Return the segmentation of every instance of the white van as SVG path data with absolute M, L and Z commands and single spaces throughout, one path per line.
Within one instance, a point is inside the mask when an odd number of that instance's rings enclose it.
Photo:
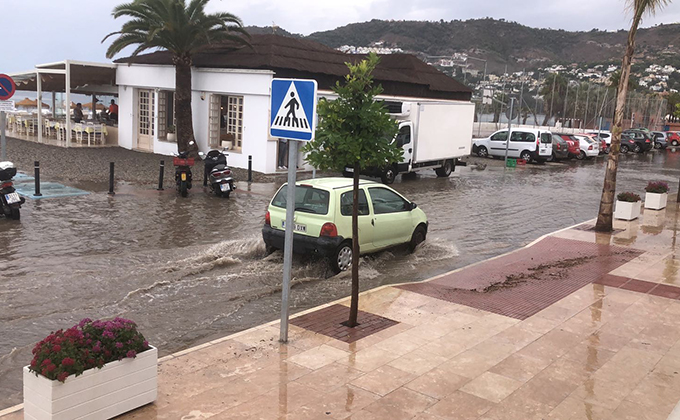
M 544 161 L 552 155 L 552 135 L 550 131 L 545 131 L 537 129 L 513 128 L 511 130 L 509 145 L 507 144 L 508 157 L 525 159 L 527 162 L 534 161 Z M 498 131 L 486 138 L 473 140 L 473 153 L 477 153 L 479 157 L 494 156 L 504 157 L 506 153 L 506 141 L 508 137 L 508 129 Z

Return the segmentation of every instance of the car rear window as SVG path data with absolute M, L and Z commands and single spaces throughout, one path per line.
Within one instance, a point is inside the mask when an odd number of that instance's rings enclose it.
M 298 211 L 323 215 L 328 214 L 330 192 L 320 189 L 314 188 L 310 186 L 305 186 L 297 185 L 295 192 L 295 210 Z M 271 204 L 276 207 L 282 208 L 286 208 L 287 185 L 284 185 L 275 196 Z
M 541 133 L 540 137 L 541 139 L 541 143 L 547 144 L 551 144 L 552 142 L 552 137 L 551 133 Z

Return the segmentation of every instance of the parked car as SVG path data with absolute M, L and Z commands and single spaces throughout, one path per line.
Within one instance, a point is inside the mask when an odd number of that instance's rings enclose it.
M 668 143 L 668 136 L 667 132 L 654 131 L 652 133 L 654 140 L 654 148 L 657 149 L 664 149 L 667 147 Z
M 552 154 L 552 132 L 535 129 L 512 129 L 509 144 L 507 144 L 508 157 L 524 159 L 528 162 L 533 161 L 546 161 Z M 506 141 L 508 137 L 508 129 L 497 131 L 487 138 L 473 140 L 473 152 L 476 152 L 478 156 L 482 157 L 493 156 L 504 157 L 506 152 Z
M 680 133 L 671 131 L 667 131 L 669 132 L 665 132 L 667 137 L 667 141 L 671 146 L 675 147 L 679 145 L 680 145 Z
M 600 155 L 609 153 L 609 148 L 610 148 L 606 141 L 602 138 L 597 136 L 597 134 L 587 133 L 583 134 L 579 134 L 587 136 L 594 141 L 599 145 L 599 153 Z
M 351 220 L 353 199 L 352 180 L 344 178 L 317 178 L 296 183 L 295 197 L 294 253 L 314 254 L 329 258 L 333 269 L 338 272 L 351 268 L 352 254 L 352 224 Z M 408 244 L 412 250 L 426 238 L 428 227 L 427 217 L 423 211 L 396 191 L 385 185 L 361 179 L 359 186 L 359 207 L 360 253 L 365 254 L 378 251 L 401 244 Z M 287 184 L 284 184 L 274 196 L 269 205 L 262 231 L 264 241 L 269 251 L 283 249 L 285 228 Z
M 630 144 L 630 150 L 631 150 L 637 153 L 643 153 L 652 149 L 654 143 L 651 134 L 648 130 L 636 129 L 627 129 L 622 132 L 622 140 L 624 134 L 628 138 L 634 140 L 634 144 Z M 622 152 L 623 150 L 623 140 L 622 142 Z
M 569 157 L 568 143 L 558 135 L 552 135 L 552 155 L 546 160 L 550 162 L 557 161 L 564 159 L 568 159 Z
M 599 135 L 599 137 L 605 141 L 608 146 L 611 144 L 611 137 L 612 135 L 610 131 L 604 130 L 590 130 L 586 131 L 586 134 Z
M 572 135 L 566 134 L 558 134 L 562 139 L 567 142 L 568 146 L 568 154 L 569 158 L 577 158 L 580 154 L 580 147 L 579 140 Z
M 588 136 L 584 135 L 574 135 L 575 138 L 579 140 L 580 151 L 579 155 L 576 159 L 582 160 L 588 158 L 597 157 L 599 154 L 599 149 L 600 147 L 597 141 L 594 140 Z

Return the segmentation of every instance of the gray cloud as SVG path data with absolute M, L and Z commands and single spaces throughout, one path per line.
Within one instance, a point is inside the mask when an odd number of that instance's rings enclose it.
M 625 13 L 623 0 L 571 0 L 566 2 L 538 0 L 508 1 L 504 0 L 342 0 L 288 0 L 284 1 L 254 0 L 243 2 L 212 0 L 208 7 L 210 11 L 229 11 L 242 18 L 246 25 L 268 26 L 273 22 L 289 31 L 306 34 L 352 23 L 374 19 L 429 20 L 446 20 L 490 17 L 503 18 L 529 26 L 570 30 L 589 30 L 593 28 L 604 30 L 629 29 L 630 15 Z M 69 59 L 88 61 L 107 61 L 105 57 L 106 45 L 99 43 L 105 35 L 118 29 L 122 23 L 111 18 L 111 9 L 122 0 L 2 0 L 3 29 L 3 50 L 0 62 L 0 72 L 10 73 L 30 69 L 36 64 Z M 680 21 L 680 1 L 669 5 L 655 16 L 643 19 L 643 26 Z

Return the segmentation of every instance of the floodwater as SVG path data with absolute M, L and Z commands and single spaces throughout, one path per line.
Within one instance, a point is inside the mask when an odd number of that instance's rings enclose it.
M 279 317 L 282 252 L 266 256 L 260 233 L 266 207 L 278 184 L 242 184 L 229 200 L 219 199 L 196 186 L 184 200 L 171 189 L 161 192 L 122 185 L 114 197 L 100 191 L 81 197 L 29 200 L 22 210 L 22 221 L 0 220 L 0 409 L 21 402 L 21 367 L 29 363 L 33 345 L 52 331 L 69 327 L 85 317 L 95 318 L 121 316 L 135 320 L 149 341 L 166 354 L 266 322 Z M 401 248 L 363 257 L 360 269 L 362 290 L 389 284 L 423 279 L 524 246 L 541 235 L 596 217 L 604 172 L 604 157 L 590 161 L 535 165 L 504 170 L 501 161 L 472 159 L 487 164 L 487 168 L 459 167 L 449 179 L 439 179 L 429 171 L 412 180 L 399 180 L 393 186 L 425 210 L 431 224 L 427 240 L 413 255 Z M 296 256 L 293 269 L 294 285 L 291 294 L 292 313 L 349 295 L 350 274 L 332 275 L 323 261 Z M 667 180 L 674 191 L 680 176 L 680 149 L 622 157 L 618 178 L 619 191 L 628 190 L 643 194 L 647 180 Z

